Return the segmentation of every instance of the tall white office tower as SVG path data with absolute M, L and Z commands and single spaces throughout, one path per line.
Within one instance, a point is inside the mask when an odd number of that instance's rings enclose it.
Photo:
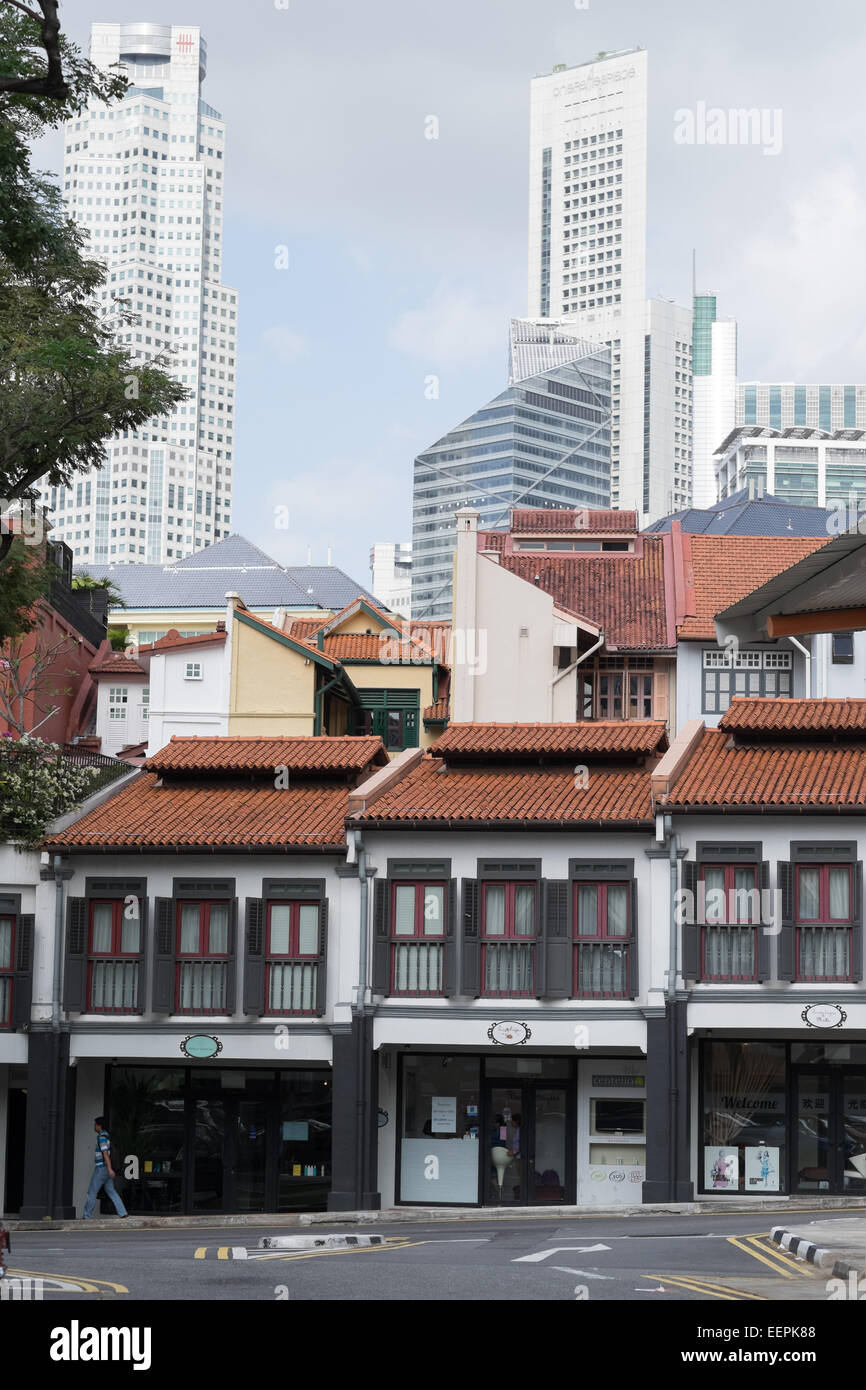
M 221 281 L 225 122 L 200 96 L 206 68 L 206 45 L 197 26 L 98 23 L 92 26 L 90 57 L 102 69 L 120 63 L 131 84 L 121 103 L 92 103 L 66 126 L 63 194 L 69 214 L 90 233 L 89 253 L 110 267 L 101 302 L 109 315 L 115 299 L 125 299 L 138 321 L 119 330 L 118 338 L 141 363 L 171 348 L 167 369 L 190 389 L 190 397 L 169 415 L 113 438 L 107 445 L 108 463 L 65 488 L 42 490 L 55 522 L 54 536 L 70 545 L 79 563 L 159 562 L 180 558 L 230 534 L 235 392 L 237 293 Z
M 610 344 L 612 359 L 611 502 L 614 507 L 635 508 L 646 521 L 688 504 L 691 496 L 691 313 L 666 300 L 646 300 L 647 54 L 639 48 L 603 55 L 575 67 L 560 65 L 531 83 L 529 271 L 529 315 L 567 320 L 587 340 Z
M 715 453 L 735 425 L 737 418 L 737 322 L 732 318 L 717 318 L 716 296 L 712 292 L 693 296 L 693 505 L 697 508 L 709 508 L 718 500 Z

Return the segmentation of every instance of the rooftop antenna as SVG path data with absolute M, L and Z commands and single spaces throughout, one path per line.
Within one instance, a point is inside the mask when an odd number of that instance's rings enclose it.
M 307 565 L 310 566 L 311 564 L 311 548 L 309 545 L 307 548 Z

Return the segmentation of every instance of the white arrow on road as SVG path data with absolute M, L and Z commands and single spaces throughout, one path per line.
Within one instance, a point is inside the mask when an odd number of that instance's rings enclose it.
M 566 1267 L 557 1266 L 552 1268 L 559 1272 L 564 1272 L 586 1278 L 601 1280 L 613 1280 L 615 1276 L 606 1276 L 598 1273 L 568 1268 Z
M 511 1262 L 528 1262 L 535 1263 L 540 1262 L 553 1255 L 562 1251 L 566 1252 L 589 1253 L 610 1250 L 609 1246 L 602 1244 L 596 1244 L 589 1247 L 556 1247 L 512 1260 Z
M 654 1288 L 636 1288 L 635 1292 L 658 1293 L 664 1293 L 668 1291 L 662 1286 L 660 1285 Z

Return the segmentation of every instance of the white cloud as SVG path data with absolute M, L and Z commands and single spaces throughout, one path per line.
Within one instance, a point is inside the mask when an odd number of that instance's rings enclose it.
M 433 369 L 446 367 L 475 365 L 484 361 L 493 350 L 504 348 L 506 323 L 502 307 L 480 302 L 474 291 L 460 291 L 442 280 L 422 308 L 406 311 L 391 328 L 388 341 L 392 347 L 422 361 Z
M 275 325 L 263 331 L 261 337 L 264 345 L 281 364 L 290 365 L 309 355 L 309 348 L 306 339 L 300 334 L 283 325 Z

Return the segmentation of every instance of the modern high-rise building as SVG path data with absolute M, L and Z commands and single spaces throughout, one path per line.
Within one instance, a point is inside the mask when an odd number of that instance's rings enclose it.
M 534 78 L 531 85 L 529 258 L 529 315 L 568 320 L 582 339 L 609 344 L 612 356 L 611 505 L 639 511 L 645 522 L 691 501 L 691 313 L 663 299 L 646 299 L 647 53 L 639 48 L 607 54 L 573 68 L 557 64 L 552 73 Z
M 509 386 L 419 455 L 414 464 L 412 567 L 412 620 L 447 618 L 451 615 L 453 560 L 456 542 L 456 511 L 469 505 L 480 513 L 480 529 L 506 528 L 512 506 L 601 509 L 610 507 L 611 368 L 609 348 L 584 342 L 571 324 L 511 319 Z
M 716 460 L 719 499 L 725 499 L 747 488 L 750 496 L 759 497 L 766 493 L 797 506 L 843 509 L 852 513 L 852 523 L 859 523 L 861 511 L 866 504 L 866 429 L 851 428 L 831 431 L 798 426 L 779 428 L 752 425 L 736 427 L 721 443 Z
M 797 385 L 791 382 L 771 384 L 752 381 L 737 384 L 736 425 L 764 425 L 774 429 L 784 429 L 800 427 L 825 431 L 866 428 L 866 384 L 815 384 Z
M 230 534 L 234 453 L 237 293 L 222 282 L 225 121 L 202 97 L 207 48 L 199 27 L 142 23 L 92 25 L 90 57 L 101 69 L 119 64 L 131 83 L 122 101 L 110 106 L 94 101 L 66 126 L 63 192 L 68 214 L 89 232 L 89 253 L 109 267 L 100 305 L 111 318 L 123 300 L 136 321 L 120 326 L 117 337 L 134 359 L 143 363 L 167 352 L 166 368 L 190 389 L 190 396 L 170 414 L 109 440 L 107 463 L 65 488 L 42 489 L 54 523 L 53 535 L 70 545 L 79 563 L 159 563 L 189 554 Z
M 411 542 L 374 543 L 370 551 L 371 587 L 378 600 L 390 611 L 406 617 L 410 617 L 411 603 L 412 548 Z
M 700 509 L 713 506 L 717 499 L 715 451 L 729 432 L 735 418 L 737 395 L 737 324 L 733 318 L 718 318 L 716 294 L 707 293 L 693 295 L 693 349 L 692 353 L 693 389 L 692 477 L 693 483 L 693 506 Z

